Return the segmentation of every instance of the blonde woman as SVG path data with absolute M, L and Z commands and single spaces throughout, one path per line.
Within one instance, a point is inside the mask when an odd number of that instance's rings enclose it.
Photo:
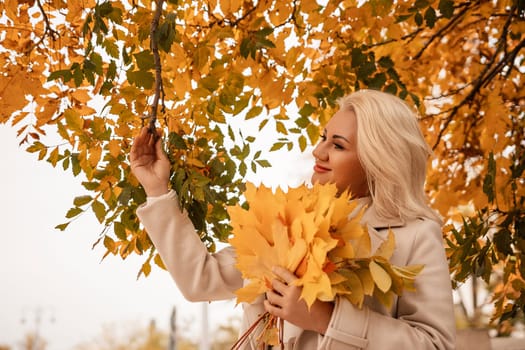
M 316 301 L 309 310 L 304 301 L 299 299 L 301 289 L 291 283 L 296 277 L 290 272 L 277 266 L 274 272 L 281 278 L 272 282 L 273 290 L 250 304 L 243 305 L 243 329 L 249 327 L 259 315 L 267 311 L 285 320 L 284 336 L 287 349 L 309 350 L 320 349 L 365 349 L 374 350 L 397 349 L 455 349 L 455 330 L 451 286 L 443 245 L 440 219 L 428 206 L 423 188 L 430 151 L 419 128 L 416 114 L 405 102 L 394 96 L 373 90 L 361 90 L 339 100 L 340 109 L 326 125 L 320 142 L 314 149 L 315 164 L 313 168 L 312 182 L 335 183 L 340 192 L 349 189 L 368 208 L 361 221 L 368 226 L 373 249 L 381 244 L 390 228 L 395 233 L 396 247 L 390 263 L 397 265 L 425 264 L 425 268 L 416 280 L 416 292 L 407 292 L 395 299 L 392 307 L 387 309 L 372 298 L 366 300 L 363 308 L 359 309 L 342 297 L 332 302 Z M 229 247 L 210 255 L 197 236 L 188 215 L 179 209 L 175 193 L 168 189 L 170 164 L 161 147 L 160 141 L 154 142 L 153 136 L 144 128 L 133 144 L 130 156 L 132 170 L 145 189 L 149 201 L 136 211 L 173 278 L 183 294 L 189 301 L 207 301 L 234 298 L 234 293 L 243 283 L 240 272 L 235 268 L 235 257 L 233 249 Z M 244 348 L 255 350 L 255 343 L 251 339 Z

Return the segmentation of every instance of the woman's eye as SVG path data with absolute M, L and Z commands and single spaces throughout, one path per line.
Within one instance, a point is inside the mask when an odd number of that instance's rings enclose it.
M 320 137 L 322 141 L 326 141 L 327 138 L 326 135 L 321 135 Z
M 342 146 L 338 144 L 334 143 L 334 148 L 339 149 L 344 149 L 343 146 Z

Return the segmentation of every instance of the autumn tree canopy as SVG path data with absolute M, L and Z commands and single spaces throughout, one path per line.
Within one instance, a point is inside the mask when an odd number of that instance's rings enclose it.
M 91 209 L 104 228 L 99 239 L 110 253 L 125 257 L 132 253 L 148 255 L 140 273 L 149 274 L 151 260 L 163 265 L 133 212 L 146 197 L 130 170 L 127 159 L 131 140 L 141 126 L 151 122 L 164 130 L 165 145 L 173 165 L 171 183 L 203 239 L 212 250 L 216 239 L 223 240 L 230 234 L 225 206 L 237 203 L 246 172 L 269 166 L 262 150 L 252 147 L 258 133 L 248 134 L 238 127 L 241 120 L 254 124 L 256 130 L 275 129 L 274 150 L 298 147 L 302 150 L 319 139 L 319 127 L 333 114 L 337 98 L 357 89 L 372 88 L 396 94 L 420 110 L 422 128 L 436 155 L 430 166 L 427 188 L 434 207 L 451 220 L 467 204 L 478 212 L 447 236 L 452 269 L 458 282 L 473 274 L 489 280 L 494 264 L 506 264 L 502 287 L 496 295 L 497 317 L 510 318 L 525 304 L 524 287 L 525 216 L 524 212 L 525 126 L 525 98 L 523 86 L 525 33 L 525 6 L 522 0 L 490 1 L 412 0 L 403 1 L 261 0 L 6 0 L 0 3 L 0 121 L 16 128 L 22 146 L 50 164 L 82 176 L 86 193 L 76 197 L 61 230 L 82 213 Z

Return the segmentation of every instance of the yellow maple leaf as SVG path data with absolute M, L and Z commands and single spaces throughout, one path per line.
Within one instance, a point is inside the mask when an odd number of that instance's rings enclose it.
M 378 288 L 384 293 L 388 292 L 392 284 L 392 280 L 389 274 L 377 263 L 373 260 L 371 260 L 369 266 L 370 271 L 373 279 Z
M 394 251 L 395 247 L 395 240 L 393 232 L 389 229 L 387 237 L 387 239 L 381 243 L 381 244 L 377 249 L 375 253 L 376 256 L 380 256 L 386 259 L 390 259 Z

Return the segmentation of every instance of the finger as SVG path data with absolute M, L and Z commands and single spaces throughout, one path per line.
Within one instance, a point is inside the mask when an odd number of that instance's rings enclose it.
M 289 286 L 285 283 L 282 281 L 278 279 L 273 279 L 272 282 L 272 286 L 273 290 L 277 292 L 281 295 L 284 295 L 286 291 Z
M 130 154 L 130 159 L 132 160 L 136 159 L 139 155 L 140 154 L 140 150 L 144 142 L 147 130 L 144 126 L 139 133 L 133 140 L 131 147 Z
M 152 131 L 148 129 L 148 146 L 150 147 L 154 147 L 157 140 L 157 138 L 156 131 Z
M 283 299 L 282 295 L 274 290 L 271 290 L 266 292 L 266 300 L 267 300 L 273 305 L 279 307 L 281 307 L 282 303 L 282 299 Z
M 271 304 L 268 300 L 264 300 L 264 307 L 266 311 L 275 316 L 277 316 L 279 317 L 281 313 L 281 309 L 278 307 Z
M 147 143 L 147 135 L 148 137 L 147 127 L 143 127 L 139 133 L 134 139 L 133 141 L 132 148 L 133 149 L 136 151 L 142 146 L 143 146 L 146 141 Z
M 167 159 L 167 157 L 163 149 L 162 144 L 162 140 L 159 136 L 155 145 L 156 157 L 158 159 Z
M 298 278 L 293 273 L 288 270 L 284 268 L 279 266 L 274 266 L 276 267 L 273 267 L 272 271 L 276 276 L 280 278 L 287 284 L 291 284 Z
M 146 126 L 142 128 L 137 138 L 137 142 L 140 146 L 141 145 L 147 142 L 148 138 L 148 129 Z

